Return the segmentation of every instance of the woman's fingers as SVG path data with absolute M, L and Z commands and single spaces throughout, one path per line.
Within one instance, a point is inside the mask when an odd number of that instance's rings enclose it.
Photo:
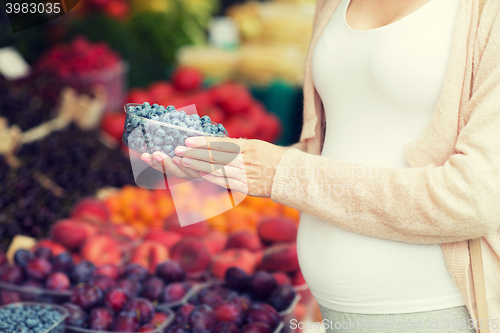
M 200 136 L 198 137 L 191 137 L 186 139 L 185 142 L 186 146 L 192 148 L 197 148 L 208 149 L 225 152 L 239 154 L 241 150 L 240 144 L 244 141 L 239 139 L 234 139 L 222 137 L 206 137 Z
M 223 177 L 223 176 L 240 180 L 245 182 L 246 178 L 246 174 L 244 169 L 236 167 L 230 165 L 214 164 L 207 162 L 184 157 L 181 160 L 182 165 L 198 172 L 203 172 L 207 174 L 211 174 L 218 177 Z
M 189 148 L 182 146 L 178 146 L 175 151 L 176 155 L 189 158 L 208 162 L 216 164 L 227 165 L 231 165 L 235 166 L 237 163 L 235 162 L 239 155 L 239 153 L 223 152 L 215 150 L 207 149 L 193 148 Z
M 212 174 L 208 174 L 200 171 L 200 175 L 206 180 L 219 186 L 233 190 L 235 190 L 244 194 L 248 194 L 248 187 L 247 183 L 236 179 L 224 177 L 219 177 Z
M 172 159 L 172 161 L 177 167 L 190 176 L 190 178 L 194 179 L 203 180 L 197 171 L 194 170 L 182 165 L 181 161 L 181 157 L 175 156 Z

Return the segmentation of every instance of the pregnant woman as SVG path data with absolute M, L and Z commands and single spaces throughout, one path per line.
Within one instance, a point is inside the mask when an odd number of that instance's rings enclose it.
M 217 164 L 225 165 L 230 188 L 256 196 L 264 196 L 302 211 L 297 242 L 300 267 L 310 289 L 320 306 L 323 318 L 335 324 L 328 331 L 351 332 L 476 332 L 471 319 L 477 319 L 477 312 L 467 239 L 482 237 L 483 259 L 491 329 L 500 317 L 500 305 L 498 301 L 500 240 L 498 234 L 500 221 L 500 0 L 486 0 L 481 17 L 479 0 L 318 0 L 311 45 L 307 60 L 304 87 L 304 123 L 300 142 L 290 147 L 279 147 L 259 140 L 191 138 L 186 140 L 186 147 L 177 147 L 174 161 L 161 154 L 143 157 L 154 167 L 185 178 L 202 177 L 221 186 L 227 186 L 220 171 L 212 172 Z M 233 159 L 235 153 L 242 153 L 244 164 Z

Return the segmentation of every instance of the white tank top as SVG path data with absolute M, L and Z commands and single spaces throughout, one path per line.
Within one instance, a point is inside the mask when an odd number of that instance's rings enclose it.
M 326 134 L 322 156 L 346 162 L 360 163 L 372 167 L 365 177 L 376 177 L 376 167 L 409 168 L 404 156 L 404 145 L 418 137 L 427 125 L 440 97 L 450 53 L 454 26 L 460 0 L 432 0 L 413 13 L 395 22 L 377 29 L 361 31 L 351 29 L 344 19 L 349 0 L 342 0 L 319 40 L 313 54 L 312 69 L 313 81 L 324 105 L 326 117 Z M 413 244 L 377 238 L 352 232 L 321 219 L 302 213 L 297 241 L 299 263 L 306 281 L 319 304 L 336 311 L 372 314 L 405 313 L 436 310 L 464 305 L 464 301 L 448 270 L 439 244 Z M 362 194 L 362 185 L 345 190 L 344 195 Z

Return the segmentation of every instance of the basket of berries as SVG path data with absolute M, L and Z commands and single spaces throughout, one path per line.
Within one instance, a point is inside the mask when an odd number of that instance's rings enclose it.
M 170 105 L 166 107 L 161 105 L 145 102 L 141 105 L 132 103 L 126 104 L 124 108 L 127 115 L 122 139 L 125 146 L 134 151 L 141 153 L 147 153 L 162 152 L 172 158 L 175 154 L 175 148 L 181 145 L 185 145 L 185 140 L 189 137 L 200 136 L 223 137 L 228 137 L 227 131 L 222 124 L 213 122 L 207 115 L 201 117 L 197 114 L 188 114 L 182 110 L 176 110 L 174 106 Z

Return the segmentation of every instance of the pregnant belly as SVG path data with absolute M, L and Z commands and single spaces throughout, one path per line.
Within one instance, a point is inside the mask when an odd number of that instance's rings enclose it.
M 413 244 L 387 240 L 355 233 L 339 227 L 331 223 L 302 213 L 297 240 L 298 258 L 303 275 L 313 294 L 320 304 L 332 308 L 336 306 L 338 311 L 355 312 L 354 308 L 366 313 L 384 313 L 384 305 L 389 310 L 390 306 L 410 304 L 417 307 L 440 303 L 462 303 L 462 300 L 447 268 L 441 248 L 439 244 Z

